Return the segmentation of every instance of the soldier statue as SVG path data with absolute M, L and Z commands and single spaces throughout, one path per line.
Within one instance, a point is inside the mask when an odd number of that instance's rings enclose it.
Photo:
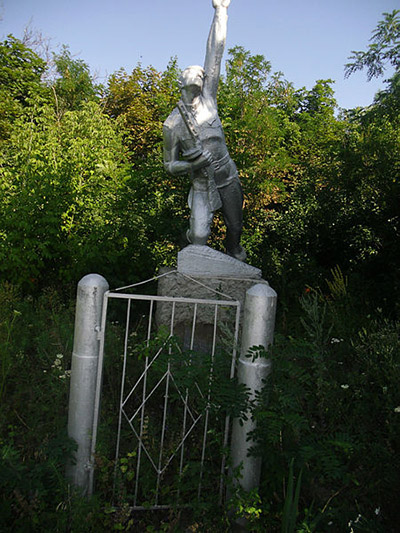
M 166 171 L 174 176 L 189 175 L 191 180 L 191 188 L 188 201 L 191 212 L 190 227 L 187 231 L 186 236 L 189 243 L 197 245 L 206 245 L 211 229 L 214 212 L 221 207 L 227 230 L 225 246 L 228 254 L 241 261 L 246 261 L 246 252 L 240 244 L 242 229 L 242 217 L 243 194 L 236 166 L 228 153 L 225 138 L 217 108 L 217 93 L 221 64 L 226 38 L 229 0 L 212 0 L 215 11 L 208 39 L 204 68 L 197 66 L 191 66 L 185 69 L 179 79 L 181 98 L 176 107 L 164 123 L 164 163 Z

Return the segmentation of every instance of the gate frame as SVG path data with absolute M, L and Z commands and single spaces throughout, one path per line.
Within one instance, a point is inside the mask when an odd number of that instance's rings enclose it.
M 171 322 L 170 335 L 173 335 L 175 304 L 179 303 L 197 306 L 202 305 L 215 306 L 212 357 L 214 356 L 215 348 L 217 321 L 217 307 L 236 307 L 235 328 L 233 343 L 231 364 L 229 378 L 233 378 L 235 373 L 237 358 L 237 352 L 241 306 L 239 301 L 233 299 L 229 300 L 217 300 L 193 298 L 160 296 L 152 295 L 141 295 L 113 292 L 109 290 L 104 293 L 101 325 L 99 334 L 100 340 L 94 409 L 90 461 L 91 465 L 89 478 L 88 495 L 93 495 L 94 477 L 94 458 L 96 446 L 100 409 L 104 354 L 107 312 L 109 299 L 145 301 L 150 301 L 149 323 L 147 341 L 149 341 L 152 322 L 153 302 L 172 303 L 173 307 Z M 224 449 L 228 446 L 230 418 L 228 415 L 225 420 L 224 439 Z M 221 476 L 219 496 L 221 502 L 223 497 L 223 481 L 222 476 L 225 469 L 225 456 L 223 456 L 221 467 Z M 208 408 L 205 414 L 206 418 L 201 463 L 203 465 L 206 443 L 206 430 L 208 426 Z M 164 509 L 170 506 L 156 505 L 145 507 L 134 505 L 133 510 L 148 509 Z M 122 406 L 122 389 L 119 410 L 119 419 L 121 419 Z M 124 348 L 124 361 L 126 357 L 127 340 L 125 337 Z M 128 327 L 130 304 L 129 305 L 126 328 Z M 193 324 L 191 343 L 193 343 L 194 329 Z M 121 390 L 123 386 L 124 374 L 121 380 Z M 201 482 L 197 493 L 201 493 Z M 138 438 L 139 448 L 142 442 Z M 194 325 L 196 317 L 194 316 Z

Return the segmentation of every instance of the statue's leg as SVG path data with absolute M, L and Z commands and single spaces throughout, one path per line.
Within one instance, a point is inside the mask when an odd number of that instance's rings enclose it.
M 243 207 L 243 194 L 241 185 L 239 179 L 236 177 L 225 186 L 218 189 L 222 200 L 222 210 L 227 231 L 227 234 L 225 242 L 227 253 L 232 256 L 241 261 L 245 261 L 246 257 L 246 253 L 240 244 L 240 240 L 242 232 L 243 222 L 242 205 Z
M 211 231 L 211 224 L 213 216 L 213 212 L 211 211 L 207 191 L 192 189 L 189 196 L 189 206 L 191 210 L 190 223 L 190 228 L 187 233 L 187 237 L 189 242 L 196 245 L 206 245 L 208 239 Z

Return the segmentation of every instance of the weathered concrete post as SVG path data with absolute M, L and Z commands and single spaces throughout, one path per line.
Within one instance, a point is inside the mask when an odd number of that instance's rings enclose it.
M 68 466 L 67 471 L 67 476 L 71 483 L 81 489 L 84 494 L 90 494 L 90 469 L 92 433 L 95 399 L 99 349 L 99 337 L 104 293 L 108 290 L 109 286 L 106 280 L 98 274 L 89 274 L 82 278 L 78 285 L 75 321 L 74 341 L 72 358 L 68 423 L 68 436 L 75 440 L 78 446 L 74 459 L 75 463 Z
M 277 294 L 270 286 L 263 284 L 257 284 L 246 291 L 242 337 L 241 354 L 238 365 L 238 380 L 250 389 L 251 399 L 254 399 L 256 392 L 261 390 L 263 386 L 263 381 L 271 371 L 271 364 L 269 360 L 263 358 L 259 358 L 253 361 L 245 356 L 252 346 L 262 346 L 266 349 L 273 341 L 277 298 Z M 234 469 L 242 465 L 240 483 L 241 487 L 247 492 L 259 486 L 261 467 L 261 458 L 247 455 L 254 442 L 247 437 L 248 433 L 256 428 L 256 422 L 250 418 L 240 426 L 238 418 L 233 421 L 231 448 L 232 458 L 232 465 Z

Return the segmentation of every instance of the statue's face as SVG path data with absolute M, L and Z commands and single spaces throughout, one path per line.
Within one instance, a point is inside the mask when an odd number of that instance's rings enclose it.
M 194 96 L 198 96 L 201 92 L 203 87 L 204 75 L 204 71 L 202 67 L 196 66 L 186 68 L 184 71 L 180 79 L 181 89 L 187 93 L 190 92 L 190 94 Z

